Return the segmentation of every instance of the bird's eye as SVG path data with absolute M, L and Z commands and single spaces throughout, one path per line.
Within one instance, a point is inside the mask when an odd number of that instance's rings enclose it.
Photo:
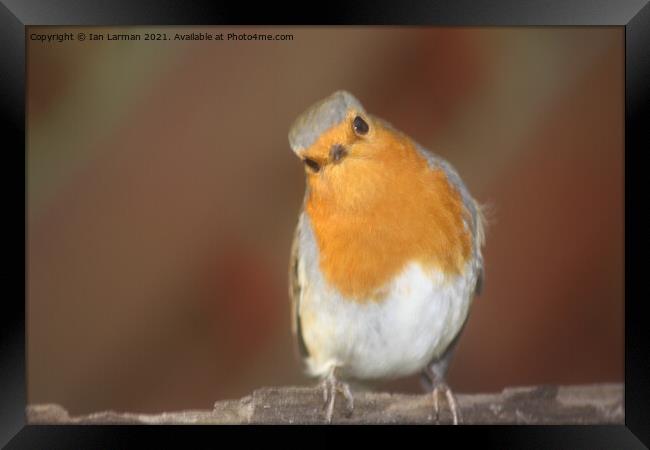
M 353 121 L 353 128 L 356 134 L 361 135 L 365 135 L 369 131 L 369 127 L 367 123 L 360 116 L 356 116 Z
M 305 165 L 307 165 L 310 169 L 316 173 L 319 172 L 320 168 L 320 165 L 315 161 L 309 158 L 305 158 L 304 161 Z

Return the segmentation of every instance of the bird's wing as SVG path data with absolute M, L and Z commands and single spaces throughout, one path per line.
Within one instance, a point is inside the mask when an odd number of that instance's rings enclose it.
M 299 271 L 300 251 L 300 227 L 301 221 L 300 219 L 295 231 L 291 251 L 289 273 L 289 294 L 291 302 L 291 317 L 292 331 L 297 343 L 298 357 L 304 359 L 308 357 L 309 353 L 303 338 L 302 333 L 300 317 L 300 300 L 303 287 Z
M 482 250 L 485 240 L 485 228 L 486 220 L 483 211 L 483 207 L 474 200 L 472 200 L 474 204 L 474 209 L 475 213 L 473 214 L 475 247 L 476 247 L 478 255 L 477 266 L 478 264 L 478 276 L 474 292 L 476 295 L 480 295 L 483 289 L 485 279 L 484 262 L 483 264 Z

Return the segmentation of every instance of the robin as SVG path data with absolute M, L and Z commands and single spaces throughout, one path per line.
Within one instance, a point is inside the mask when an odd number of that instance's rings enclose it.
M 358 100 L 348 92 L 338 91 L 309 108 L 292 125 L 289 135 L 290 148 L 304 163 L 306 174 L 306 190 L 293 241 L 289 276 L 293 329 L 307 374 L 322 380 L 327 423 L 331 423 L 337 391 L 345 397 L 348 414 L 352 413 L 354 404 L 349 385 L 341 380 L 373 380 L 398 378 L 421 372 L 431 385 L 435 418 L 439 419 L 439 396 L 445 394 L 455 425 L 459 420 L 459 411 L 454 396 L 445 381 L 445 374 L 474 297 L 481 289 L 483 274 L 484 219 L 480 208 L 450 164 L 427 150 L 383 120 L 368 114 Z

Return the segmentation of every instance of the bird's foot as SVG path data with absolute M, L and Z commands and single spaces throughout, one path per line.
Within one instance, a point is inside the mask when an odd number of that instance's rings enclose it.
M 335 375 L 335 370 L 332 370 L 328 376 L 322 381 L 321 386 L 323 390 L 323 394 L 324 408 L 326 408 L 326 422 L 331 424 L 333 415 L 336 395 L 337 391 L 343 394 L 343 395 L 346 400 L 346 416 L 350 417 L 354 408 L 354 400 L 349 385 L 338 380 Z
M 452 416 L 453 424 L 458 425 L 461 421 L 460 409 L 457 404 L 454 394 L 446 383 L 436 383 L 433 388 L 432 393 L 434 416 L 436 423 L 440 423 L 440 403 L 439 399 L 440 395 L 444 393 Z

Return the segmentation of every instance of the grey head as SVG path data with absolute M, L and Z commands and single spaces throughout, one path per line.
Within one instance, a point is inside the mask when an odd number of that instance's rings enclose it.
M 311 146 L 318 138 L 322 133 L 344 120 L 348 111 L 352 109 L 359 113 L 365 114 L 365 110 L 359 101 L 351 94 L 346 91 L 339 90 L 311 106 L 296 119 L 290 128 L 289 137 L 289 142 L 292 150 L 297 154 L 302 150 Z

